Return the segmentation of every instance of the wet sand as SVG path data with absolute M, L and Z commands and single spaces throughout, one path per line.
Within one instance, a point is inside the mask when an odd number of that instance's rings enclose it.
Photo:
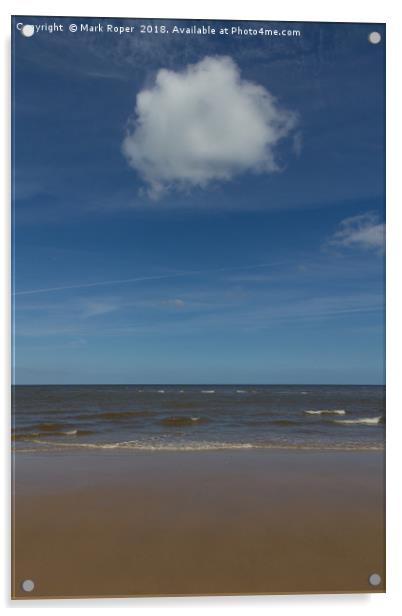
M 19 453 L 15 456 L 15 479 L 12 594 L 14 598 L 103 597 L 162 595 L 385 592 L 384 454 L 380 452 L 254 450 L 192 453 L 77 452 Z M 368 577 L 373 572 L 379 573 L 384 581 L 375 589 L 368 584 Z M 20 582 L 28 578 L 36 583 L 32 593 L 23 593 Z

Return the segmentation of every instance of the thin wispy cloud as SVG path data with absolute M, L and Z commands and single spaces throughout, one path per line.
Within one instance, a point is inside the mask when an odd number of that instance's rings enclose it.
M 282 262 L 263 263 L 240 266 L 226 267 L 213 269 L 197 270 L 175 272 L 160 275 L 135 277 L 123 279 L 114 279 L 110 280 L 57 286 L 17 291 L 12 294 L 15 296 L 30 295 L 70 290 L 91 288 L 96 287 L 153 281 L 165 280 L 183 277 L 213 273 L 220 273 L 236 271 L 250 270 L 280 266 L 289 262 L 287 261 L 280 261 Z
M 124 279 L 118 279 L 78 284 L 66 285 L 20 291 L 15 292 L 14 295 L 27 295 L 44 293 L 87 288 L 123 284 L 141 282 L 156 280 L 161 280 L 181 276 L 186 274 L 180 273 L 172 274 L 156 276 L 150 276 L 136 277 Z
M 21 323 L 19 327 L 19 337 L 33 338 L 54 337 L 60 336 L 68 338 L 72 336 L 92 338 L 94 337 L 145 336 L 152 334 L 164 336 L 178 335 L 190 335 L 195 331 L 213 332 L 218 331 L 262 331 L 290 323 L 307 322 L 312 323 L 362 315 L 381 315 L 384 309 L 383 293 L 357 293 L 346 295 L 322 295 L 303 298 L 298 292 L 293 293 L 288 291 L 276 292 L 274 302 L 271 294 L 263 294 L 257 302 L 255 297 L 246 297 L 235 300 L 226 297 L 216 290 L 210 295 L 209 307 L 198 304 L 196 309 L 182 314 L 180 319 L 172 321 L 168 311 L 152 312 L 152 318 L 149 318 L 150 303 L 139 311 L 126 313 L 126 319 L 112 319 L 102 324 L 101 333 L 98 323 L 77 318 L 70 313 L 60 320 L 50 321 L 48 317 L 34 325 Z M 169 304 L 172 308 L 180 306 Z
M 379 216 L 374 212 L 367 212 L 363 214 L 346 218 L 342 220 L 337 230 L 329 240 L 327 245 L 339 247 L 354 248 L 382 252 L 385 247 L 385 223 L 380 222 Z
M 132 168 L 136 170 L 148 185 L 150 196 L 157 198 L 171 188 L 186 189 L 193 187 L 204 187 L 213 181 L 227 181 L 244 172 L 271 173 L 281 169 L 276 154 L 276 147 L 280 141 L 292 133 L 297 124 L 297 115 L 281 106 L 271 93 L 262 86 L 243 79 L 236 63 L 228 56 L 207 56 L 196 64 L 188 65 L 183 71 L 159 70 L 152 86 L 143 90 L 137 95 L 135 113 L 129 124 L 129 129 L 123 143 L 123 152 Z M 297 142 L 301 149 L 300 137 Z
M 83 315 L 85 318 L 89 318 L 107 314 L 114 312 L 119 309 L 120 306 L 118 302 L 113 301 L 95 300 L 87 301 L 84 308 Z
M 183 300 L 180 298 L 176 298 L 172 299 L 165 300 L 161 303 L 163 304 L 170 307 L 179 308 L 183 308 L 185 304 L 184 300 Z

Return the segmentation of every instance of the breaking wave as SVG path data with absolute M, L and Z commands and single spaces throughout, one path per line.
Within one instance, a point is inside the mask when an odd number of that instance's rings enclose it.
M 334 420 L 334 423 L 341 424 L 349 424 L 372 425 L 377 425 L 381 423 L 384 423 L 384 419 L 382 415 L 377 417 L 367 418 L 361 418 L 342 420 Z
M 312 415 L 345 415 L 346 411 L 343 409 L 338 409 L 330 410 L 332 409 L 325 410 L 308 410 L 304 411 L 305 414 Z

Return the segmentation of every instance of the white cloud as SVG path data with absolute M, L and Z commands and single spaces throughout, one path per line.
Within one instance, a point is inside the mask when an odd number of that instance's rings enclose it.
M 380 222 L 377 214 L 373 212 L 368 212 L 363 214 L 347 218 L 341 221 L 338 229 L 328 243 L 331 245 L 382 251 L 385 245 L 385 224 Z
M 116 311 L 119 307 L 118 303 L 112 301 L 96 300 L 91 301 L 85 301 L 83 308 L 83 317 L 92 317 L 107 314 Z
M 297 125 L 297 115 L 281 107 L 273 96 L 262 86 L 242 79 L 237 64 L 228 56 L 207 57 L 196 64 L 190 65 L 180 72 L 164 69 L 158 71 L 153 85 L 139 92 L 136 101 L 135 115 L 129 120 L 129 128 L 122 147 L 129 163 L 148 184 L 150 195 L 156 197 L 171 187 L 182 189 L 196 186 L 203 187 L 213 181 L 226 181 L 243 172 L 273 172 L 279 170 L 275 149 L 279 141 L 289 135 Z
M 162 304 L 172 307 L 176 308 L 180 308 L 184 307 L 185 303 L 182 299 L 178 298 L 174 298 L 174 299 L 163 300 Z

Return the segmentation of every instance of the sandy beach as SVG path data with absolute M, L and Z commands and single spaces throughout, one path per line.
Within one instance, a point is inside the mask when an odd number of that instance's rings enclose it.
M 340 592 L 385 592 L 385 542 L 383 452 L 255 450 L 178 453 L 103 452 L 19 453 L 15 456 L 15 479 L 12 594 L 13 598 L 102 597 L 161 595 L 237 594 Z M 379 573 L 384 581 L 375 589 L 368 584 L 368 577 L 373 572 Z M 21 582 L 26 578 L 34 580 L 35 588 L 30 594 L 21 591 Z

